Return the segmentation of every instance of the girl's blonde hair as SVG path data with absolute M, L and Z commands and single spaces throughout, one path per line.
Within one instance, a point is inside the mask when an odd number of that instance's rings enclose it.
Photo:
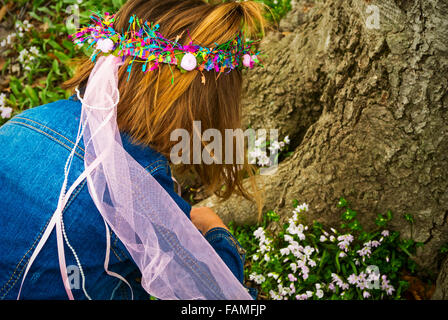
M 162 63 L 158 70 L 146 73 L 134 70 L 129 79 L 125 67 L 120 68 L 119 75 L 120 102 L 117 107 L 118 125 L 120 130 L 129 134 L 133 143 L 149 146 L 169 158 L 171 150 L 177 141 L 170 141 L 171 132 L 177 129 L 187 129 L 192 139 L 193 121 L 200 121 L 203 132 L 211 128 L 218 129 L 224 137 L 225 129 L 237 129 L 241 127 L 241 109 L 240 105 L 242 86 L 242 70 L 234 70 L 229 73 L 219 75 L 214 71 L 200 73 L 196 70 L 182 74 L 178 69 Z M 129 0 L 117 13 L 114 28 L 117 32 L 128 29 L 129 18 L 134 15 L 143 20 L 161 25 L 159 31 L 166 38 L 180 42 L 185 45 L 192 41 L 196 44 L 207 47 L 226 42 L 234 38 L 242 29 L 248 37 L 264 34 L 265 23 L 261 4 L 253 1 L 229 2 L 215 4 L 199 0 Z M 230 164 L 193 165 L 194 169 L 200 177 L 207 190 L 224 199 L 229 198 L 232 193 L 236 192 L 249 199 L 256 200 L 260 217 L 262 208 L 261 195 L 254 181 L 255 169 L 246 162 L 245 166 Z M 78 67 L 74 77 L 64 83 L 63 88 L 70 89 L 85 86 L 93 66 L 91 60 L 86 58 L 78 62 Z M 243 185 L 244 177 L 251 177 L 253 192 L 248 192 Z M 174 73 L 174 84 L 170 83 Z

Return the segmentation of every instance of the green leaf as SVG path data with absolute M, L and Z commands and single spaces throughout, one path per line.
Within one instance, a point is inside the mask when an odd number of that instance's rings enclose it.
M 18 83 L 17 79 L 13 78 L 11 78 L 10 83 L 9 85 L 11 90 L 14 94 L 17 97 L 21 95 L 21 87 L 20 83 Z
M 347 208 L 345 212 L 342 215 L 342 219 L 345 220 L 349 221 L 355 218 L 357 214 L 356 211 L 352 210 L 349 208 Z
M 388 209 L 386 216 L 387 214 L 387 220 L 391 221 L 390 220 L 392 219 L 393 215 L 391 211 L 389 210 Z
M 295 209 L 299 204 L 299 201 L 296 199 L 295 199 L 291 202 L 294 204 L 292 204 Z
M 346 207 L 348 204 L 345 198 L 341 197 L 338 203 L 337 207 Z
M 26 95 L 30 100 L 33 107 L 39 105 L 39 100 L 38 96 L 35 91 L 31 86 L 27 85 L 24 90 Z
M 63 51 L 64 49 L 55 41 L 51 39 L 49 39 L 48 42 L 48 44 L 56 50 Z
M 415 223 L 414 222 L 413 216 L 410 214 L 404 214 L 404 216 L 405 220 L 409 222 L 411 224 Z
M 57 58 L 62 62 L 64 63 L 69 61 L 72 58 L 68 57 L 65 53 L 59 51 L 55 51 L 54 53 Z
M 339 253 L 342 251 L 338 251 L 335 258 L 335 262 L 338 274 L 341 270 L 341 266 L 339 260 Z

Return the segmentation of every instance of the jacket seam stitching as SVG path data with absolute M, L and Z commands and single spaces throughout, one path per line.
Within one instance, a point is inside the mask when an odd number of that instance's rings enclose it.
M 61 141 L 59 140 L 55 137 L 50 135 L 44 131 L 36 127 L 29 124 L 18 121 L 10 120 L 9 123 L 26 126 L 26 127 L 39 133 L 41 133 L 45 135 L 52 140 L 54 140 L 65 147 L 69 150 L 71 151 L 72 149 Z M 66 137 L 62 135 L 48 127 L 40 123 L 27 118 L 19 117 L 14 117 L 17 118 L 31 121 L 42 126 L 43 127 L 48 129 L 62 137 L 69 142 L 74 145 L 75 145 L 75 143 Z M 157 163 L 162 162 L 164 166 L 166 161 L 164 160 L 160 160 L 160 159 L 153 162 L 144 168 L 147 170 L 152 166 Z M 160 165 L 150 170 L 151 174 L 160 169 Z M 84 159 L 84 156 L 75 151 L 75 155 L 76 154 L 82 159 Z M 77 145 L 78 148 L 84 152 L 85 152 L 85 150 Z
M 75 145 L 75 143 L 65 136 L 58 132 L 50 128 L 39 122 L 25 117 L 17 116 L 16 115 L 15 119 L 21 119 L 36 123 L 37 124 L 53 132 L 66 140 L 74 145 Z M 86 151 L 81 147 L 78 145 L 77 147 L 84 152 Z M 20 123 L 19 121 L 16 122 Z
M 63 146 L 70 151 L 72 150 L 72 149 L 61 141 L 45 132 L 35 127 L 28 124 L 22 123 L 21 122 L 9 121 L 9 123 L 20 125 L 22 125 L 29 128 L 29 129 L 37 132 L 42 134 L 46 136 L 51 140 L 53 140 Z M 74 152 L 79 158 L 84 159 L 84 157 L 76 151 Z
M 237 252 L 239 256 L 242 263 L 244 265 L 245 253 L 240 253 L 238 247 L 239 247 L 244 250 L 245 249 L 240 246 L 230 237 L 228 235 L 218 234 L 219 235 L 214 235 L 208 239 L 207 239 L 211 245 L 216 240 L 224 239 L 228 241 L 231 245 Z

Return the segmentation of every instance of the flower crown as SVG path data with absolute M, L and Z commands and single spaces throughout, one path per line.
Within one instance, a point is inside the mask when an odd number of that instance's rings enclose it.
M 177 42 L 180 36 L 174 41 L 166 39 L 158 32 L 159 24 L 153 25 L 143 21 L 134 15 L 130 17 L 128 30 L 121 34 L 114 30 L 115 15 L 107 13 L 103 15 L 97 13 L 91 16 L 92 22 L 89 26 L 81 28 L 78 32 L 69 36 L 74 43 L 81 46 L 88 42 L 89 48 L 95 45 L 95 50 L 91 57 L 94 62 L 98 53 L 109 54 L 124 58 L 128 56 L 135 57 L 129 63 L 127 70 L 129 74 L 128 80 L 135 61 L 143 62 L 142 69 L 144 73 L 157 69 L 160 63 L 165 63 L 169 65 L 174 65 L 183 72 L 198 70 L 202 73 L 203 70 L 210 71 L 214 70 L 220 74 L 224 72 L 228 73 L 233 69 L 252 68 L 257 64 L 261 65 L 258 57 L 259 53 L 253 50 L 254 41 L 243 41 L 243 32 L 238 33 L 232 40 L 222 44 L 215 43 L 215 47 L 209 48 L 196 45 L 192 41 L 187 45 L 182 45 Z M 151 68 L 147 67 L 149 62 L 153 62 Z M 204 75 L 201 80 L 205 82 Z

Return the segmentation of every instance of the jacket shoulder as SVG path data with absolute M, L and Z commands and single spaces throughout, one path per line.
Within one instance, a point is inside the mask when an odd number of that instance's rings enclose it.
M 71 98 L 66 100 L 61 100 L 29 109 L 14 117 L 9 121 L 10 123 L 24 126 L 32 130 L 42 133 L 43 138 L 48 138 L 70 150 L 75 146 L 76 139 L 78 132 L 82 105 L 80 101 L 76 99 Z M 155 168 L 162 165 L 166 168 L 168 165 L 168 160 L 161 154 L 149 147 L 135 144 L 132 143 L 129 135 L 125 132 L 121 132 L 122 143 L 125 150 L 141 165 L 150 172 Z M 85 148 L 83 139 L 81 139 L 75 155 L 83 159 Z

